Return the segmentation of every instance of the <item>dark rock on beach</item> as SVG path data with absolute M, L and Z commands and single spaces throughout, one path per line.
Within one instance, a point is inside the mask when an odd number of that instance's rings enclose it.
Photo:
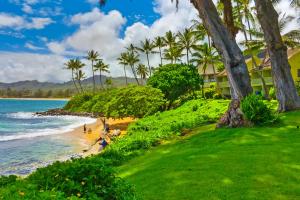
M 36 115 L 41 116 L 75 116 L 86 117 L 97 118 L 97 115 L 93 114 L 94 113 L 80 112 L 73 112 L 67 111 L 63 109 L 53 109 L 43 112 L 37 112 Z

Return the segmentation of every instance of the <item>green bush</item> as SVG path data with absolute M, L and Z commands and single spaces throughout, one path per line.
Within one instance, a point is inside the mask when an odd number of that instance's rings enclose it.
M 132 85 L 127 87 L 102 91 L 94 95 L 80 95 L 73 97 L 70 101 L 66 106 L 65 109 L 74 112 L 90 112 L 98 114 L 102 116 L 116 118 L 131 117 L 140 118 L 149 115 L 153 114 L 160 110 L 165 103 L 164 96 L 160 90 L 149 86 L 136 86 Z
M 7 181 L 9 177 L 1 180 L 5 180 L 5 184 L 7 187 L 0 189 L 0 199 L 68 199 L 66 198 L 75 199 L 89 199 L 112 200 L 131 200 L 135 199 L 134 191 L 131 186 L 121 179 L 115 176 L 109 161 L 99 156 L 92 157 L 76 159 L 63 162 L 56 162 L 49 166 L 39 169 L 26 178 L 18 181 L 11 177 L 12 181 Z M 7 182 L 11 183 L 7 186 Z
M 272 122 L 275 118 L 270 108 L 265 104 L 261 98 L 261 97 L 254 95 L 250 95 L 248 96 L 242 100 L 241 105 L 242 111 L 247 119 L 248 120 L 255 124 L 264 124 L 270 122 Z
M 276 92 L 274 87 L 271 87 L 269 91 L 269 95 L 271 99 L 275 100 L 276 98 Z
M 79 110 L 84 104 L 85 103 L 90 100 L 92 99 L 93 95 L 94 94 L 87 93 L 83 93 L 85 94 L 80 94 L 76 95 L 69 101 L 68 102 L 65 107 L 66 110 L 72 111 L 76 112 L 74 111 L 79 111 Z
M 166 99 L 170 101 L 170 105 L 181 96 L 185 94 L 190 93 L 196 90 L 200 89 L 200 87 L 203 83 L 203 80 L 199 74 L 196 67 L 182 64 L 168 64 L 170 65 L 165 65 L 161 67 L 151 76 L 147 82 L 147 84 L 153 87 L 161 90 L 165 96 Z

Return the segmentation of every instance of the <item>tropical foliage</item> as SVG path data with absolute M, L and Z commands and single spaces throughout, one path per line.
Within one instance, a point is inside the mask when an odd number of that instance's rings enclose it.
M 169 64 L 161 67 L 156 71 L 152 77 L 150 77 L 147 84 L 162 91 L 169 102 L 169 108 L 173 102 L 183 95 L 187 93 L 191 93 L 196 90 L 200 89 L 201 84 L 203 83 L 202 79 L 197 70 L 194 66 L 188 65 L 173 64 Z

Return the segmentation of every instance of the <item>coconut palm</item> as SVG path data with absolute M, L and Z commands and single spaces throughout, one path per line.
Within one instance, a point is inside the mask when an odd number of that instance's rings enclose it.
M 195 50 L 193 54 L 192 53 L 192 58 L 191 62 L 196 63 L 196 66 L 202 66 L 203 72 L 205 74 L 207 67 L 210 65 L 218 64 L 221 60 L 216 50 L 208 45 L 208 43 L 204 43 L 203 45 L 198 45 L 193 48 Z M 216 70 L 214 69 L 213 69 L 214 71 Z
M 128 51 L 126 54 L 126 61 L 131 68 L 132 72 L 137 83 L 139 86 L 139 82 L 136 74 L 135 65 L 136 64 L 140 61 L 138 55 L 136 54 L 132 51 Z
M 177 37 L 176 36 L 172 31 L 167 31 L 169 32 L 166 32 L 164 39 L 163 37 L 164 42 L 169 49 L 171 49 L 174 45 L 175 47 Z
M 138 64 L 137 69 L 136 68 L 137 75 L 139 75 L 141 79 L 142 82 L 142 80 L 146 81 L 145 80 L 149 74 L 149 72 L 147 68 L 144 64 Z
M 193 52 L 191 52 L 192 48 L 196 45 L 197 41 L 197 36 L 196 38 L 192 30 L 192 29 L 188 28 L 190 29 L 186 29 L 181 33 L 180 31 L 178 34 L 179 41 L 178 44 L 179 48 L 184 49 L 185 49 L 187 64 L 190 64 L 189 55 L 189 54 Z
M 151 68 L 149 59 L 149 55 L 155 53 L 157 53 L 153 50 L 155 47 L 153 43 L 152 43 L 150 39 L 146 39 L 143 41 L 141 41 L 141 45 L 142 46 L 135 48 L 139 51 L 145 54 L 147 59 L 148 67 L 150 75 L 150 77 L 152 73 L 151 72 Z
M 163 63 L 162 50 L 162 48 L 166 46 L 164 42 L 164 41 L 163 37 L 158 36 L 158 38 L 157 36 L 154 40 L 154 46 L 159 49 L 160 58 L 161 62 L 160 64 L 162 67 Z
M 99 59 L 95 65 L 94 68 L 95 71 L 99 71 L 99 78 L 102 89 L 104 89 L 103 83 L 102 80 L 102 73 L 104 72 L 108 73 L 110 72 L 109 69 L 109 65 L 105 64 L 102 59 Z
M 75 73 L 76 67 L 74 63 L 75 63 L 75 59 L 70 59 L 67 63 L 63 64 L 67 67 L 65 69 L 71 70 L 72 77 L 72 81 L 78 93 L 80 92 L 77 86 L 74 75 Z
M 171 48 L 165 49 L 164 54 L 164 58 L 165 60 L 169 60 L 171 63 L 172 64 L 176 64 L 178 60 L 179 62 L 180 60 L 180 59 L 184 54 L 182 53 L 182 49 L 177 46 L 178 45 L 173 45 Z
M 80 88 L 82 92 L 84 92 L 81 82 L 82 80 L 86 78 L 85 74 L 82 70 L 82 69 L 85 65 L 82 61 L 77 58 L 74 62 L 75 74 L 76 75 L 75 78 L 78 82 Z
M 127 73 L 126 72 L 126 67 L 128 64 L 126 56 L 127 56 L 126 52 L 123 53 L 122 52 L 119 58 L 118 57 L 119 64 L 123 66 L 124 73 L 126 81 L 126 85 L 128 85 Z
M 90 61 L 91 61 L 92 68 L 93 82 L 93 92 L 95 92 L 95 77 L 94 70 L 95 72 L 94 67 L 94 61 L 95 63 L 98 59 L 99 55 L 97 51 L 91 50 L 92 51 L 88 51 L 88 56 L 86 58 Z

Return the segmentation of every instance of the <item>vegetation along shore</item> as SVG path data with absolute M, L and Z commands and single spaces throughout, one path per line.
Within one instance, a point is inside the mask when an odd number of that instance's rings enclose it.
M 65 70 L 70 73 L 72 88 L 68 94 L 71 98 L 62 109 L 49 110 L 36 115 L 71 115 L 92 117 L 98 119 L 97 123 L 80 127 L 81 136 L 86 142 L 85 155 L 79 158 L 54 163 L 46 167 L 40 168 L 25 178 L 14 176 L 1 176 L 0 181 L 0 199 L 46 199 L 127 200 L 144 199 L 167 200 L 187 199 L 191 200 L 208 199 L 299 199 L 300 195 L 300 33 L 299 28 L 283 34 L 282 30 L 291 20 L 300 16 L 279 15 L 276 10 L 275 1 L 265 0 L 244 1 L 240 0 L 215 2 L 211 0 L 190 0 L 191 5 L 198 11 L 199 19 L 193 21 L 193 25 L 179 32 L 168 31 L 164 34 L 128 45 L 117 59 L 123 74 L 122 83 L 114 83 L 114 79 L 109 76 L 110 66 L 97 50 L 89 50 L 85 56 L 86 62 L 80 57 L 72 57 L 65 64 Z M 299 11 L 299 1 L 290 0 L 289 4 Z M 92 76 L 86 84 L 87 76 L 85 70 L 90 70 Z M 155 54 L 159 60 L 159 64 L 155 64 L 151 58 Z M 101 0 L 99 6 L 106 6 L 110 1 Z M 181 7 L 180 1 L 176 0 L 173 6 Z M 243 40 L 236 40 L 238 32 Z

